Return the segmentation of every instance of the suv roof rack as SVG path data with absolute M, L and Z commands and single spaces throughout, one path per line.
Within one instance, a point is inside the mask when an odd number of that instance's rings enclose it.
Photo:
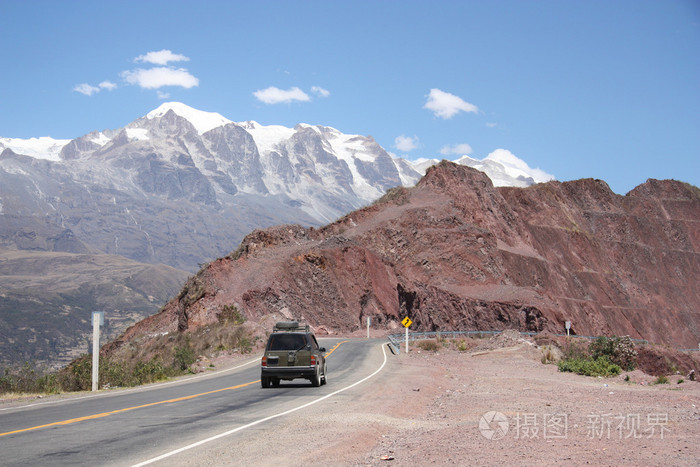
M 311 327 L 307 324 L 302 325 L 297 321 L 279 321 L 274 325 L 273 332 L 280 332 L 284 331 L 288 332 L 293 331 L 300 331 L 309 332 Z

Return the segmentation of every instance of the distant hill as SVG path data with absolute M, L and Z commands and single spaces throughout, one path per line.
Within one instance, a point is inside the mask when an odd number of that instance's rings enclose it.
M 183 285 L 188 273 L 163 265 L 144 265 L 119 256 L 37 251 L 4 251 L 0 252 L 0 367 L 31 361 L 41 366 L 60 367 L 80 355 L 88 352 L 92 327 L 90 319 L 93 311 L 105 311 L 105 326 L 102 330 L 105 341 L 122 333 L 128 326 L 156 312 Z

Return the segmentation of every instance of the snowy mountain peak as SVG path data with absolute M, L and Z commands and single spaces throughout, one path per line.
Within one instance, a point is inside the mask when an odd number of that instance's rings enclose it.
M 49 137 L 43 137 L 26 139 L 12 138 L 6 138 L 0 137 L 0 152 L 7 147 L 17 154 L 27 155 L 35 158 L 56 161 L 60 160 L 60 153 L 62 148 L 72 140 L 65 139 L 56 139 Z
M 201 135 L 215 128 L 231 123 L 232 121 L 215 112 L 208 112 L 195 109 L 179 102 L 167 102 L 147 114 L 146 118 L 151 119 L 164 116 L 168 111 L 172 110 L 175 114 L 188 120 L 196 129 L 200 135 Z

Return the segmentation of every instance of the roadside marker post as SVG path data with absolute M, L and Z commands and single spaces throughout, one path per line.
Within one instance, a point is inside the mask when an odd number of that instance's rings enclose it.
M 571 321 L 567 321 L 566 320 L 565 325 L 567 336 L 569 336 L 571 325 Z
M 104 312 L 92 312 L 93 336 L 92 359 L 92 391 L 97 391 L 98 387 L 99 369 L 99 350 L 100 326 L 104 324 Z
M 409 351 L 409 346 L 408 333 L 409 329 L 408 329 L 411 325 L 412 324 L 412 320 L 407 316 L 402 321 L 402 323 L 405 327 L 405 347 L 407 355 Z
M 370 336 L 370 333 L 371 317 L 367 316 L 367 337 L 369 340 Z

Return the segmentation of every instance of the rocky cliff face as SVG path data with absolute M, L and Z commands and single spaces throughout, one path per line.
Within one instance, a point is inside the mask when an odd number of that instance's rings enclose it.
M 414 320 L 413 330 L 494 329 L 514 328 L 522 330 L 564 332 L 564 321 L 571 320 L 573 333 L 581 335 L 624 335 L 677 346 L 695 347 L 700 339 L 700 189 L 680 182 L 651 180 L 624 196 L 615 195 L 603 181 L 586 179 L 570 182 L 550 182 L 525 188 L 494 188 L 488 177 L 473 169 L 444 161 L 429 171 L 415 188 L 395 188 L 373 205 L 354 212 L 321 229 L 282 226 L 250 233 L 235 252 L 212 263 L 189 280 L 182 292 L 159 313 L 137 324 L 110 346 L 113 350 L 132 337 L 158 331 L 184 331 L 213 321 L 225 305 L 235 305 L 253 321 L 272 314 L 280 318 L 303 318 L 322 332 L 343 333 L 359 330 L 369 315 L 374 326 L 395 330 L 405 315 Z

